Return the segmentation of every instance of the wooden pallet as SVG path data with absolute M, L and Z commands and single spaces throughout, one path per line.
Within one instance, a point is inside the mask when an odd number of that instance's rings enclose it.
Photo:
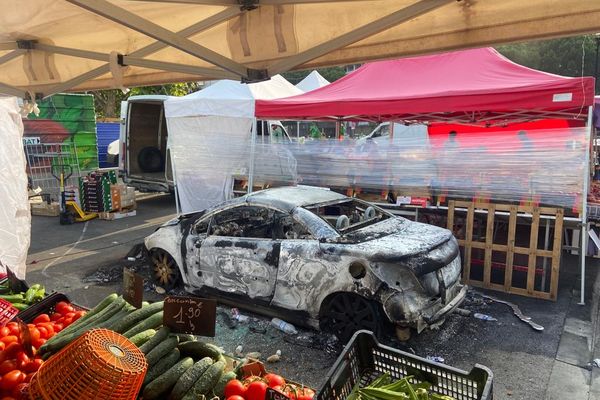
M 552 300 L 556 300 L 560 264 L 564 210 L 559 208 L 500 204 L 481 202 L 456 201 L 450 200 L 448 206 L 447 227 L 455 233 L 458 227 L 455 216 L 457 208 L 467 209 L 464 225 L 460 229 L 464 232 L 458 240 L 459 244 L 463 249 L 463 282 L 470 285 L 537 298 Z M 551 249 L 540 249 L 538 245 L 540 230 L 540 219 L 542 215 L 552 217 L 554 233 L 551 243 Z M 495 220 L 499 218 L 497 212 L 508 213 L 508 221 L 506 242 L 501 244 L 494 243 L 495 231 Z M 523 221 L 530 221 L 530 228 L 529 247 L 516 246 L 517 223 L 519 218 Z M 474 240 L 474 231 L 475 219 L 480 217 L 476 210 L 487 210 L 486 218 L 484 240 Z M 550 269 L 545 272 L 542 267 L 542 276 L 550 275 L 549 285 L 544 283 L 544 277 L 540 282 L 536 282 L 536 274 L 539 275 L 538 259 L 550 259 Z M 492 282 L 492 274 L 493 268 L 504 269 L 503 282 Z M 514 260 L 518 254 L 527 259 L 527 266 L 516 266 Z M 505 255 L 504 263 L 493 261 L 492 256 L 493 252 Z M 484 252 L 483 260 L 473 260 L 473 251 L 478 249 Z M 513 284 L 520 281 L 516 275 L 526 273 L 524 288 Z M 478 264 L 483 266 L 483 273 L 476 278 L 473 270 Z

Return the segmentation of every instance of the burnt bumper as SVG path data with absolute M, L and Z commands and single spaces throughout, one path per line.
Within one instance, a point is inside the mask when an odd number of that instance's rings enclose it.
M 468 289 L 467 285 L 456 284 L 456 287 L 454 288 L 457 292 L 455 296 L 441 308 L 436 311 L 431 315 L 423 315 L 423 319 L 428 325 L 432 325 L 441 320 L 450 313 L 461 304 L 464 300 L 466 296 Z

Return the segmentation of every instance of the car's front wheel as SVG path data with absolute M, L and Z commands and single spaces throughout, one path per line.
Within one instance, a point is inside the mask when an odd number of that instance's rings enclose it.
M 171 255 L 164 250 L 160 249 L 153 249 L 150 253 L 150 258 L 153 265 L 153 271 L 154 277 L 158 284 L 165 289 L 168 290 L 172 289 L 180 282 L 181 278 L 180 272 L 175 260 L 171 256 Z
M 351 338 L 355 331 L 365 329 L 371 331 L 377 336 L 381 333 L 382 327 L 379 304 L 375 302 L 358 295 L 349 293 L 337 293 L 323 305 L 321 313 L 320 324 L 322 330 L 332 333 L 341 341 L 345 343 Z

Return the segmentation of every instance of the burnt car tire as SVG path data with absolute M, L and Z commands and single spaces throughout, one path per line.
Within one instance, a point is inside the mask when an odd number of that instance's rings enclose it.
M 161 249 L 154 249 L 150 251 L 150 259 L 152 263 L 153 271 L 153 276 L 157 284 L 166 290 L 174 289 L 181 281 L 181 275 L 176 262 L 167 252 Z
M 381 321 L 381 313 L 379 304 L 361 296 L 349 293 L 341 293 L 335 295 L 323 305 L 321 313 L 320 325 L 322 330 L 332 333 L 343 343 L 347 343 L 355 332 L 359 330 L 365 329 L 373 332 L 376 336 L 380 336 L 383 327 Z

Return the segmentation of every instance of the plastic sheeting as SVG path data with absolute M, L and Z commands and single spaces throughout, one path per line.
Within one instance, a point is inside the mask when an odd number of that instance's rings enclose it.
M 426 126 L 412 126 L 394 134 L 394 138 L 310 140 L 288 143 L 254 145 L 255 161 L 254 180 L 256 184 L 282 185 L 295 183 L 343 189 L 350 188 L 381 191 L 386 190 L 396 191 L 398 195 L 440 195 L 456 198 L 479 198 L 505 202 L 535 201 L 542 204 L 565 207 L 580 207 L 585 165 L 586 128 L 569 128 L 529 131 L 499 132 L 487 131 L 483 132 L 428 134 Z M 222 133 L 207 138 L 206 146 L 187 148 L 196 155 L 191 159 L 182 161 L 177 165 L 185 165 L 186 174 L 196 176 L 203 170 L 217 182 L 227 182 L 219 188 L 230 197 L 232 175 L 247 176 L 252 152 L 248 132 L 245 136 L 220 140 Z M 200 202 L 193 204 L 199 210 Z
M 0 156 L 0 203 L 3 207 L 0 207 L 0 271 L 6 272 L 6 267 L 10 268 L 18 278 L 24 279 L 26 272 L 26 259 L 30 241 L 30 229 L 31 221 L 28 198 L 26 167 L 26 162 L 22 144 L 23 126 L 16 98 L 0 97 Z

